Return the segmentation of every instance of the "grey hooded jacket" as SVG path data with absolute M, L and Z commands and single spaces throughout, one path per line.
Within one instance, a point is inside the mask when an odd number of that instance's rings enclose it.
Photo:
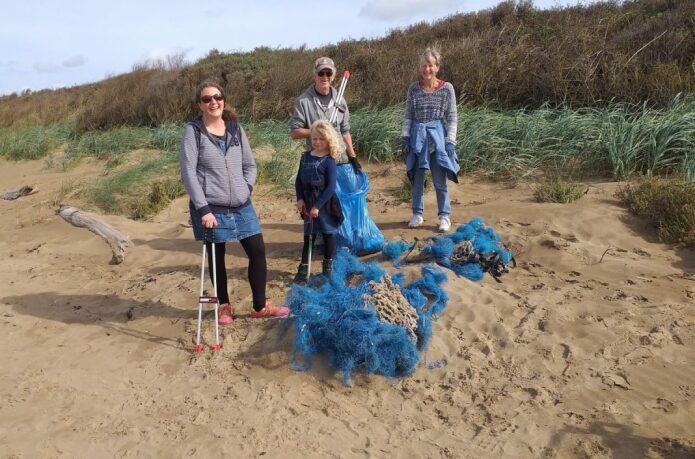
M 196 210 L 203 216 L 212 211 L 210 206 L 216 206 L 234 208 L 242 206 L 248 202 L 257 176 L 257 168 L 248 139 L 243 128 L 234 121 L 227 121 L 226 151 L 222 151 L 207 131 L 200 115 L 185 126 L 180 148 L 180 161 L 181 173 L 184 185 Z

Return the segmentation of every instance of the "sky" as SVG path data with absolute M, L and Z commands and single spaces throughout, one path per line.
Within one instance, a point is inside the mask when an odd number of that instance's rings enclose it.
M 245 0 L 185 0 L 91 0 L 37 0 L 30 2 L 2 0 L 0 20 L 0 95 L 27 90 L 52 89 L 88 83 L 131 71 L 134 66 L 176 55 L 183 55 L 186 62 L 193 63 L 214 49 L 224 52 L 249 51 L 262 46 L 273 48 L 304 46 L 314 48 L 348 39 L 377 38 L 387 35 L 389 31 L 423 21 L 432 22 L 453 14 L 493 8 L 499 0 L 298 0 Z M 534 5 L 539 8 L 592 3 L 597 0 L 535 0 Z

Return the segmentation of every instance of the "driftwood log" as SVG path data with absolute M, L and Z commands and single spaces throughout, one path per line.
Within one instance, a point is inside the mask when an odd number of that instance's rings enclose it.
M 123 262 L 125 257 L 125 249 L 130 243 L 127 237 L 111 226 L 104 222 L 96 215 L 82 211 L 71 206 L 61 205 L 57 213 L 66 221 L 74 226 L 87 228 L 92 232 L 99 236 L 107 242 L 111 248 L 113 253 L 111 264 L 119 264 Z

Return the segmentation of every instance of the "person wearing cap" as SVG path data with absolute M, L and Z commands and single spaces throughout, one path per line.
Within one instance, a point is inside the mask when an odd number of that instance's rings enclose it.
M 310 128 L 313 122 L 322 119 L 328 121 L 333 110 L 337 105 L 338 111 L 336 120 L 333 125 L 338 134 L 340 157 L 336 164 L 340 165 L 350 162 L 359 170 L 350 132 L 350 116 L 347 104 L 344 98 L 337 100 L 338 92 L 332 85 L 336 78 L 336 68 L 333 60 L 327 57 L 319 57 L 313 64 L 313 84 L 302 93 L 296 100 L 289 125 L 291 138 L 295 140 L 306 139 L 306 151 L 312 150 L 310 134 Z
M 424 223 L 424 183 L 426 170 L 430 170 L 435 191 L 438 209 L 438 232 L 449 232 L 451 225 L 451 205 L 447 185 L 447 179 L 458 183 L 457 175 L 460 169 L 456 152 L 457 116 L 456 96 L 453 85 L 436 77 L 441 64 L 441 55 L 436 49 L 427 48 L 419 57 L 420 80 L 410 84 L 407 90 L 404 118 L 402 126 L 402 150 L 406 164 L 406 171 L 411 184 L 412 194 L 412 216 L 407 226 L 414 229 Z
M 333 60 L 327 57 L 319 57 L 313 64 L 313 83 L 296 99 L 293 112 L 289 123 L 291 139 L 306 139 L 306 151 L 312 151 L 310 128 L 317 120 L 330 120 L 335 107 L 337 107 L 337 117 L 332 125 L 338 135 L 338 153 L 336 161 L 336 193 L 339 197 L 344 218 L 336 234 L 335 247 L 345 247 L 354 253 L 362 255 L 380 250 L 383 245 L 384 238 L 368 214 L 365 197 L 364 183 L 368 183 L 366 175 L 361 169 L 354 150 L 350 130 L 350 115 L 346 101 L 342 97 L 338 101 L 338 92 L 332 85 L 336 78 L 336 68 Z M 324 244 L 320 234 L 316 242 L 319 247 Z

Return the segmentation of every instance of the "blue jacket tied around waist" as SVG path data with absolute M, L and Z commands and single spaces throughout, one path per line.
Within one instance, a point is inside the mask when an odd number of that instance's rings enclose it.
M 453 182 L 458 183 L 457 173 L 460 169 L 456 155 L 450 155 L 446 152 L 445 143 L 445 132 L 442 120 L 435 120 L 425 123 L 414 121 L 411 126 L 410 135 L 410 153 L 406 158 L 406 168 L 408 177 L 412 182 L 416 168 L 425 169 L 430 169 L 430 156 L 429 146 L 431 141 L 434 146 L 434 160 L 443 168 L 447 170 L 447 178 Z

